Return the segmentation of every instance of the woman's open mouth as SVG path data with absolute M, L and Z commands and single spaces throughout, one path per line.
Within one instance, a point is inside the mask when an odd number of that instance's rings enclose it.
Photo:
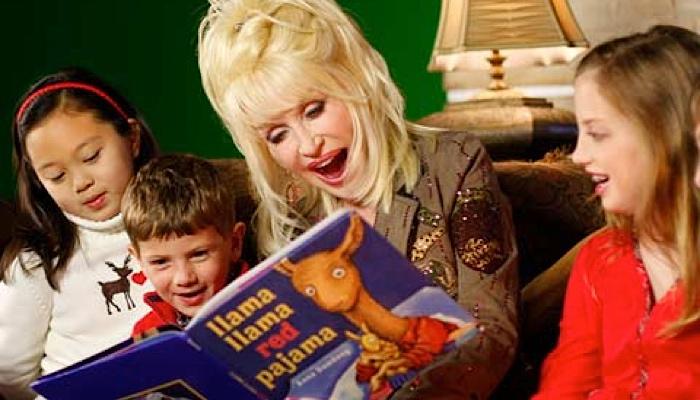
M 325 183 L 334 186 L 342 184 L 346 172 L 347 148 L 340 148 L 325 154 L 317 160 L 310 163 L 307 168 L 315 174 Z

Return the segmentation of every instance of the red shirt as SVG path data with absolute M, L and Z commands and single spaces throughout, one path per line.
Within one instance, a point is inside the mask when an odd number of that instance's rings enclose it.
M 144 302 L 153 309 L 135 324 L 132 331 L 132 337 L 136 339 L 140 339 L 155 333 L 160 328 L 168 326 L 178 326 L 177 321 L 177 313 L 176 309 L 166 302 L 154 291 L 144 294 Z
M 657 334 L 668 322 L 676 320 L 681 310 L 684 295 L 681 286 L 673 286 L 659 301 L 655 301 L 645 268 L 636 254 L 634 241 L 629 235 L 619 231 L 608 229 L 592 237 L 582 248 L 573 267 L 566 294 L 559 343 L 546 360 L 543 369 L 540 390 L 532 399 L 700 399 L 700 323 L 695 323 L 676 336 L 659 338 Z

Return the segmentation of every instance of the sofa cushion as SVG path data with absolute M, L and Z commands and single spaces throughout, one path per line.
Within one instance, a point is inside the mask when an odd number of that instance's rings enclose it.
M 541 160 L 532 162 L 526 161 L 501 161 L 494 164 L 501 188 L 511 202 L 520 258 L 521 287 L 550 266 L 580 240 L 603 225 L 605 221 L 599 199 L 592 197 L 593 184 L 589 176 L 563 153 L 557 151 L 548 154 Z
M 251 183 L 247 165 L 244 159 L 227 158 L 229 159 L 220 159 L 208 160 L 218 168 L 228 188 L 230 188 L 235 199 L 235 205 L 236 219 L 246 225 L 246 231 L 242 256 L 252 267 L 259 261 L 255 245 L 255 239 L 252 230 L 251 220 L 257 206 L 257 203 L 253 196 L 254 191 Z

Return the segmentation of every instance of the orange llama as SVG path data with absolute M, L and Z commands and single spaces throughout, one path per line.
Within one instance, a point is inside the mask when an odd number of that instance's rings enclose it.
M 311 299 L 318 307 L 329 312 L 340 313 L 358 328 L 364 328 L 365 333 L 371 332 L 384 339 L 397 344 L 401 352 L 399 357 L 388 360 L 378 368 L 358 364 L 358 381 L 371 381 L 372 391 L 376 390 L 379 382 L 371 377 L 391 376 L 409 369 L 419 369 L 431 363 L 437 354 L 442 353 L 445 343 L 461 335 L 474 326 L 468 324 L 458 329 L 456 325 L 427 316 L 398 316 L 374 299 L 364 286 L 358 269 L 351 258 L 362 242 L 364 234 L 364 228 L 359 216 L 355 214 L 351 216 L 349 227 L 341 244 L 334 249 L 315 253 L 295 263 L 287 259 L 281 260 L 276 267 L 278 271 L 290 277 L 293 286 L 297 291 Z

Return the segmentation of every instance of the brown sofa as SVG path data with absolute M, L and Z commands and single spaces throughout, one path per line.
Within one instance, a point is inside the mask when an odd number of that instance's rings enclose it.
M 527 398 L 536 387 L 540 364 L 543 357 L 554 345 L 558 332 L 558 323 L 566 280 L 575 251 L 568 251 L 586 236 L 601 226 L 604 221 L 599 204 L 591 199 L 592 183 L 581 169 L 573 165 L 563 153 L 553 152 L 538 161 L 496 161 L 494 165 L 502 190 L 509 198 L 512 206 L 520 257 L 521 301 L 521 336 L 519 356 L 509 375 L 494 398 Z M 213 161 L 223 172 L 229 185 L 237 192 L 237 212 L 240 219 L 246 222 L 250 219 L 256 204 L 253 198 L 246 165 L 242 159 L 221 159 Z M 15 219 L 12 205 L 6 202 L 0 202 L 0 251 L 10 238 Z M 245 250 L 246 258 L 251 261 L 255 260 L 255 253 L 249 235 Z

